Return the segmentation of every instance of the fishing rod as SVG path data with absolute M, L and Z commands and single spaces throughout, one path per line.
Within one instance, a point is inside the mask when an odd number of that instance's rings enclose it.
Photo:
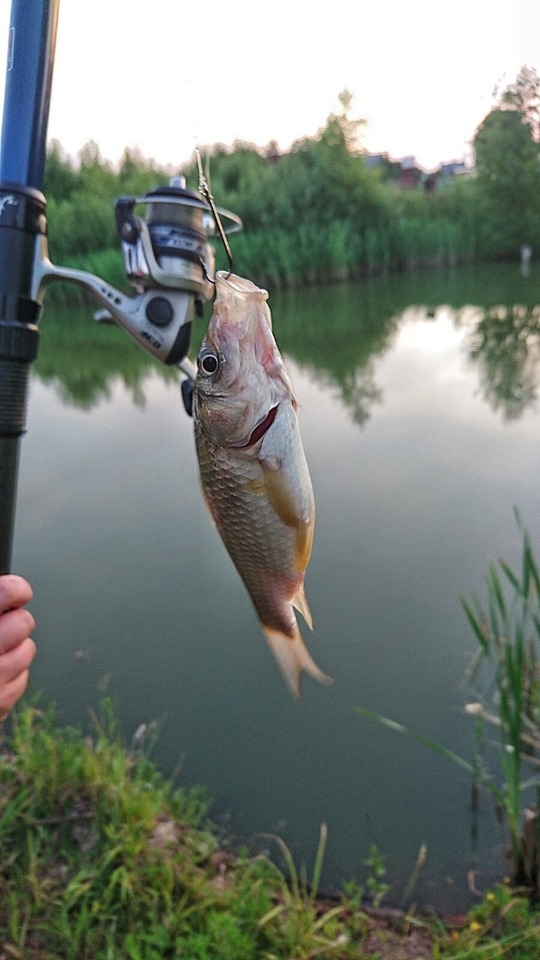
M 33 293 L 33 266 L 35 249 L 46 230 L 45 199 L 42 193 L 47 128 L 58 16 L 59 0 L 12 0 L 9 32 L 3 119 L 0 144 L 0 574 L 10 571 L 20 443 L 25 430 L 28 387 L 30 366 L 37 354 L 39 334 L 37 326 L 41 305 Z
M 202 315 L 205 302 L 212 298 L 215 255 L 211 240 L 217 230 L 231 264 L 230 249 L 224 236 L 242 228 L 241 218 L 226 210 L 216 208 L 205 179 L 200 175 L 200 192 L 189 190 L 182 176 L 141 196 L 124 196 L 116 199 L 115 214 L 126 275 L 136 295 L 128 295 L 87 271 L 54 265 L 48 256 L 46 202 L 42 192 L 46 150 L 46 139 L 58 17 L 60 0 L 12 0 L 2 135 L 0 143 L 0 574 L 10 571 L 20 443 L 26 427 L 26 410 L 30 365 L 36 359 L 39 336 L 38 323 L 47 286 L 55 279 L 82 287 L 101 307 L 95 318 L 103 322 L 116 322 L 145 350 L 167 365 L 175 365 L 190 376 L 194 375 L 187 359 L 193 318 Z M 189 410 L 189 381 L 184 381 L 181 388 L 185 406 Z

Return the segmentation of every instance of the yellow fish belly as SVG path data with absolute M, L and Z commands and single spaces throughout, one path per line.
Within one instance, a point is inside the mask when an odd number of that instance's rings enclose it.
M 208 506 L 228 552 L 250 595 L 266 638 L 289 687 L 295 697 L 299 696 L 301 671 L 305 671 L 320 682 L 326 683 L 330 680 L 316 665 L 304 644 L 297 623 L 294 608 L 298 610 L 311 628 L 311 617 L 304 590 L 304 573 L 310 556 L 314 522 L 314 511 L 305 521 L 295 516 L 287 497 L 287 484 L 280 484 L 278 470 L 272 470 L 248 454 L 217 446 L 209 442 L 201 432 L 196 431 L 196 440 L 202 486 Z

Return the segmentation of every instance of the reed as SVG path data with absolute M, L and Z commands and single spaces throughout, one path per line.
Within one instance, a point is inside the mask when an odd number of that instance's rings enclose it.
M 522 535 L 521 568 L 516 572 L 504 561 L 489 564 L 486 580 L 487 600 L 483 605 L 476 597 L 472 602 L 462 601 L 464 610 L 479 646 L 468 675 L 468 683 L 478 685 L 475 689 L 475 698 L 468 703 L 467 710 L 476 717 L 477 754 L 480 759 L 485 753 L 487 741 L 486 728 L 498 731 L 497 751 L 504 788 L 504 809 L 511 839 L 511 867 L 513 880 L 530 888 L 536 896 L 540 895 L 538 802 L 540 798 L 540 779 L 537 770 L 540 765 L 540 676 L 538 666 L 540 634 L 540 577 L 529 534 L 522 528 L 520 518 L 516 516 Z M 524 805 L 524 795 L 532 792 L 537 805 Z
M 395 732 L 409 736 L 465 770 L 475 784 L 488 792 L 503 815 L 508 829 L 510 851 L 509 864 L 512 883 L 526 888 L 534 900 L 540 896 L 540 777 L 537 772 L 525 774 L 526 765 L 535 770 L 540 766 L 540 681 L 538 647 L 540 640 L 540 576 L 530 539 L 516 513 L 523 537 L 521 567 L 517 573 L 504 561 L 489 564 L 486 580 L 487 602 L 483 605 L 477 597 L 471 602 L 462 599 L 463 609 L 479 645 L 466 677 L 469 688 L 474 684 L 474 697 L 470 697 L 465 709 L 475 720 L 476 751 L 471 762 L 428 737 L 370 710 L 357 707 L 357 712 Z M 491 773 L 485 758 L 492 741 L 487 734 L 488 729 L 498 730 L 497 752 L 500 775 Z M 532 793 L 536 803 L 525 804 L 523 797 Z
M 443 220 L 435 222 L 404 219 L 390 227 L 373 225 L 360 230 L 349 222 L 333 221 L 322 230 L 314 224 L 304 224 L 293 232 L 287 232 L 275 224 L 264 231 L 256 230 L 234 236 L 232 245 L 236 271 L 244 275 L 255 277 L 260 284 L 275 288 L 292 288 L 338 281 L 419 267 L 446 267 L 472 259 L 474 247 L 457 224 Z

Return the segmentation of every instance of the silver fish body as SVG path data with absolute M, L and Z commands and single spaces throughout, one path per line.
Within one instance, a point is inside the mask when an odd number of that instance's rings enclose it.
M 312 546 L 315 510 L 311 481 L 299 433 L 297 401 L 272 333 L 270 311 L 266 302 L 268 293 L 249 281 L 220 271 L 216 277 L 216 297 L 212 317 L 199 353 L 193 405 L 196 447 L 204 496 L 223 541 L 251 597 L 265 635 L 293 695 L 299 696 L 301 671 L 305 671 L 321 682 L 330 681 L 311 658 L 300 634 L 294 608 L 300 611 L 311 628 L 311 617 L 304 590 L 304 577 Z

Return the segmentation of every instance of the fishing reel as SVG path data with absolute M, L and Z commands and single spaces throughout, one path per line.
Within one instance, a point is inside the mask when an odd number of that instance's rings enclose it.
M 117 323 L 153 356 L 168 365 L 181 365 L 189 349 L 193 318 L 203 314 L 204 305 L 213 295 L 213 276 L 215 272 L 215 254 L 211 241 L 217 229 L 229 256 L 226 235 L 242 228 L 241 219 L 229 211 L 216 208 L 208 190 L 206 201 L 200 193 L 187 189 L 184 177 L 176 177 L 166 186 L 161 186 L 141 197 L 127 196 L 118 198 L 115 205 L 116 226 L 120 237 L 126 275 L 136 292 L 136 296 L 127 296 L 100 278 L 86 271 L 53 265 L 49 259 L 44 234 L 37 250 L 33 276 L 35 299 L 41 303 L 44 287 L 53 280 L 73 283 L 83 288 L 99 302 L 102 308 L 96 315 L 97 321 Z

